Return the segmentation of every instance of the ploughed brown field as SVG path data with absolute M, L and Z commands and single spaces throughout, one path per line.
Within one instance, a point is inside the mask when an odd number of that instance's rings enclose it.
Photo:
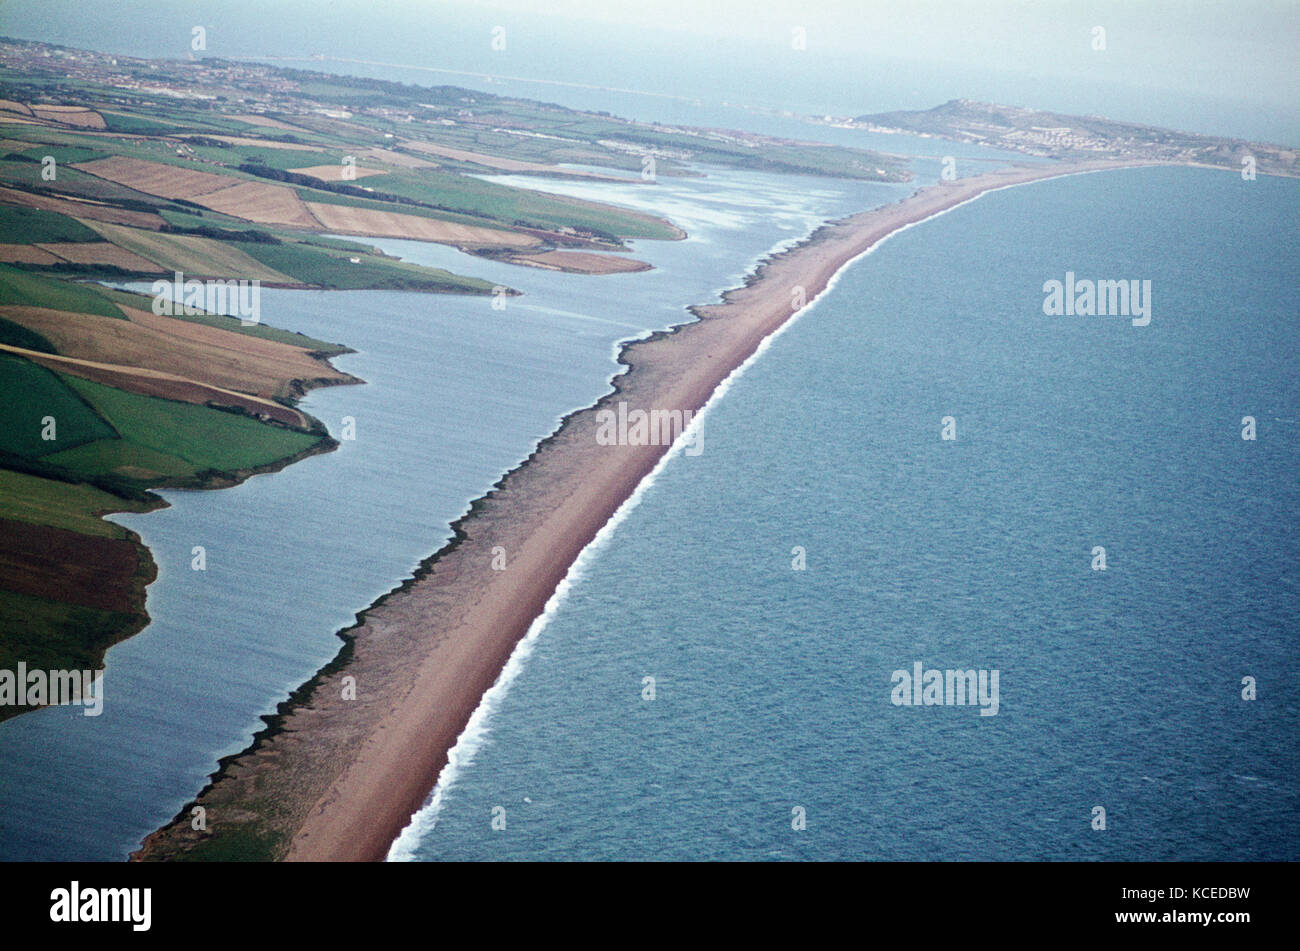
M 159 272 L 163 270 L 158 264 L 108 242 L 66 242 L 64 243 L 47 243 L 34 246 L 64 261 L 78 264 L 115 266 L 127 270 L 147 272 Z
M 123 306 L 127 320 L 26 306 L 2 306 L 0 316 L 45 336 L 55 347 L 61 357 L 118 367 L 155 370 L 222 390 L 233 390 L 266 400 L 293 395 L 297 379 L 339 384 L 353 379 L 298 346 Z
M 0 244 L 0 263 L 24 263 L 40 265 L 51 265 L 59 263 L 62 259 L 35 245 L 19 244 Z
M 196 138 L 211 139 L 224 142 L 228 144 L 279 149 L 291 151 L 319 151 L 319 146 L 276 141 L 272 139 L 267 139 L 224 135 L 218 134 L 204 133 L 200 136 L 185 136 L 181 138 Z
M 87 108 L 75 106 L 43 105 L 32 105 L 31 109 L 34 114 L 41 118 L 51 121 L 92 129 L 106 129 L 106 124 L 103 118 L 96 112 Z
M 436 163 L 387 149 L 377 148 L 371 148 L 358 153 L 358 157 L 363 160 L 368 160 L 400 168 L 421 168 L 438 167 Z
M 248 124 L 263 127 L 298 132 L 307 131 L 299 127 L 291 125 L 271 117 L 257 114 L 237 114 L 229 117 Z
M 190 199 L 231 186 L 233 180 L 228 176 L 123 156 L 112 156 L 107 158 L 73 164 L 75 169 L 151 195 L 173 199 Z
M 131 582 L 137 569 L 138 558 L 136 547 L 131 541 L 91 536 L 59 528 L 0 518 L 0 589 L 103 610 L 129 612 L 134 609 L 130 602 Z
M 242 182 L 206 194 L 193 199 L 196 203 L 225 214 L 261 224 L 276 224 L 311 230 L 320 230 L 320 225 L 294 190 L 286 186 L 252 182 Z

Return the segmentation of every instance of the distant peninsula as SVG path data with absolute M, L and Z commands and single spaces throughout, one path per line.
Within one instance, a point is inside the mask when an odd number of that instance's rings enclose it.
M 1300 177 L 1299 150 L 1284 146 L 1174 130 L 1094 116 L 1078 116 L 955 98 L 930 110 L 889 112 L 862 116 L 835 123 L 878 133 L 929 136 L 1064 161 L 1082 161 L 1102 158 L 1209 166 L 1289 177 Z

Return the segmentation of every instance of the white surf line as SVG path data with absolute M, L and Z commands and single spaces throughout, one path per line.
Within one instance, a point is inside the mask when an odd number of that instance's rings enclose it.
M 1038 182 L 1113 169 L 1102 168 L 1084 170 L 990 188 L 969 198 L 889 232 L 860 253 L 843 263 L 814 298 L 760 341 L 754 352 L 721 381 L 684 431 L 581 552 L 512 653 L 494 684 L 486 691 L 467 724 L 448 753 L 448 758 L 425 805 L 415 814 L 390 847 L 385 861 L 415 861 L 419 844 L 435 827 L 446 797 L 464 768 L 468 767 L 489 738 L 489 722 L 522 671 L 539 638 L 593 558 L 605 546 L 656 481 L 659 474 L 693 439 L 711 409 L 727 394 L 739 377 L 766 352 L 773 342 L 816 306 L 837 284 L 846 270 L 872 253 L 893 236 L 979 199 L 985 194 Z

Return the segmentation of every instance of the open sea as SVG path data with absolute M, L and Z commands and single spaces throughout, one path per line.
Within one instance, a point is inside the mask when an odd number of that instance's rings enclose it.
M 981 859 L 1244 860 L 1300 858 L 1297 635 L 1300 631 L 1300 382 L 1296 378 L 1300 183 L 1166 167 L 1082 175 L 998 191 L 895 235 L 853 265 L 710 404 L 703 421 L 703 454 L 672 456 L 582 560 L 460 743 L 433 799 L 395 846 L 393 859 Z M 1042 284 L 1070 270 L 1080 277 L 1151 280 L 1152 322 L 1140 328 L 1124 317 L 1045 317 Z M 999 671 L 999 711 L 982 717 L 977 706 L 900 706 L 891 702 L 892 672 L 924 667 Z M 1243 441 L 1243 416 L 1254 416 L 1258 438 Z M 1106 548 L 1106 570 L 1093 570 L 1094 546 Z M 956 440 L 941 439 L 943 417 L 953 417 Z M 1243 699 L 1244 677 L 1255 678 L 1256 700 Z

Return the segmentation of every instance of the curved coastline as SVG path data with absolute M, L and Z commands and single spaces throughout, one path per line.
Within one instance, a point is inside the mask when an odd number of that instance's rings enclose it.
M 669 445 L 599 445 L 596 414 L 625 401 L 630 409 L 700 411 L 773 335 L 808 306 L 794 308 L 795 287 L 809 303 L 833 283 L 836 274 L 892 234 L 996 189 L 1063 175 L 1152 163 L 1101 161 L 1002 170 L 925 188 L 901 201 L 822 225 L 802 242 L 763 261 L 740 286 L 723 294 L 720 303 L 689 308 L 697 319 L 624 345 L 618 359 L 628 369 L 613 378 L 611 391 L 594 405 L 567 415 L 556 430 L 452 526 L 453 539 L 399 586 L 357 615 L 357 623 L 338 634 L 345 641 L 339 655 L 285 701 L 246 751 L 223 760 L 212 781 L 171 823 L 149 836 L 132 859 L 228 857 L 304 860 L 379 860 L 425 802 L 464 728 L 582 554 L 665 458 Z M 210 828 L 202 833 L 190 828 L 190 810 L 195 803 L 206 807 Z

